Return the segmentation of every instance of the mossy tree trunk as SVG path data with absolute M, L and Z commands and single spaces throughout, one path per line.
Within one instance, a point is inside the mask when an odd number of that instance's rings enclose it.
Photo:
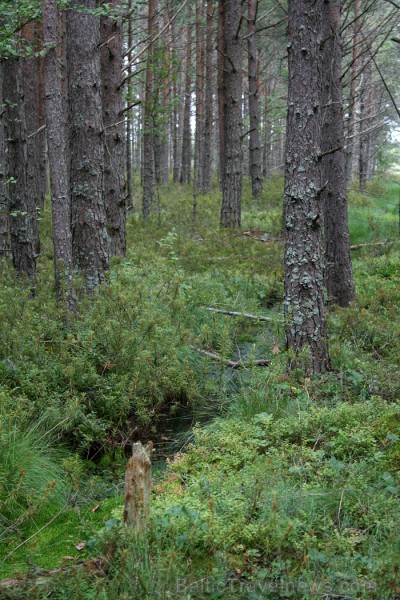
M 321 83 L 322 60 L 320 45 L 321 39 L 323 0 L 289 0 L 288 8 L 289 28 L 289 41 L 288 48 L 289 70 L 288 107 L 285 176 L 284 219 L 286 233 L 285 246 L 285 294 L 284 307 L 286 322 L 286 346 L 297 355 L 305 348 L 309 348 L 310 358 L 309 371 L 316 373 L 326 371 L 330 366 L 327 343 L 324 295 L 322 234 L 323 230 L 322 190 L 320 172 Z
M 223 147 L 223 157 L 220 162 L 223 166 L 222 193 L 222 202 L 220 220 L 221 226 L 231 228 L 240 227 L 241 221 L 242 171 L 243 157 L 242 152 L 242 62 L 243 38 L 242 33 L 244 0 L 219 0 L 220 10 L 219 14 L 222 24 L 223 49 L 219 49 L 223 56 L 222 69 L 222 84 L 220 90 L 221 97 L 220 102 L 220 120 L 222 124 L 223 132 L 221 143 Z
M 110 253 L 115 256 L 125 256 L 126 250 L 126 210 L 125 187 L 125 148 L 123 110 L 123 101 L 120 86 L 122 67 L 122 21 L 113 17 L 101 16 L 101 63 L 104 139 L 104 197 L 107 220 L 107 225 L 110 241 Z M 110 3 L 112 9 L 120 9 L 122 0 L 114 0 Z
M 36 275 L 37 241 L 33 227 L 33 207 L 28 203 L 31 199 L 27 191 L 28 179 L 27 133 L 22 71 L 22 58 L 10 58 L 3 63 L 4 77 L 4 101 L 6 108 L 5 116 L 6 128 L 6 136 L 8 149 L 7 156 L 7 179 L 12 183 L 8 186 L 9 198 L 11 248 L 14 268 L 18 274 L 29 276 L 33 286 Z
M 248 74 L 249 96 L 249 119 L 250 123 L 249 146 L 249 166 L 252 188 L 252 194 L 255 199 L 260 195 L 262 188 L 261 157 L 261 148 L 259 130 L 258 72 L 256 33 L 255 35 L 258 3 L 258 0 L 248 0 Z
M 7 171 L 5 149 L 5 129 L 4 124 L 6 112 L 3 107 L 3 61 L 0 59 L 0 259 L 8 256 L 9 252 L 9 225 L 8 220 L 9 202 L 6 182 L 7 178 L 6 169 Z
M 71 9 L 67 16 L 67 33 L 68 89 L 70 116 L 70 153 L 71 169 L 70 174 L 72 217 L 72 236 L 74 264 L 84 276 L 87 294 L 92 295 L 98 285 L 105 281 L 105 274 L 109 267 L 109 244 L 103 186 L 104 158 L 104 130 L 102 118 L 101 77 L 99 46 L 100 42 L 100 32 L 99 17 L 89 13 L 96 7 L 96 0 L 73 0 Z M 81 9 L 90 9 L 85 12 Z
M 58 26 L 59 19 L 56 0 L 42 0 L 42 17 L 44 42 L 48 49 L 44 59 L 44 88 L 50 179 L 52 206 L 52 216 L 55 280 L 56 294 L 59 301 L 63 299 L 65 291 L 68 305 L 72 311 L 75 307 L 75 302 L 72 285 L 73 262 L 72 253 L 71 208 L 67 143 L 67 134 L 64 122 L 63 109 L 63 94 L 57 54 Z

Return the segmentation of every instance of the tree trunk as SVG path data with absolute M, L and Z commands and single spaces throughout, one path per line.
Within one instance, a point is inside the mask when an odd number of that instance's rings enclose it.
M 218 75 L 217 84 L 218 114 L 219 146 L 219 170 L 220 188 L 222 191 L 222 185 L 224 177 L 225 167 L 225 149 L 226 145 L 225 134 L 225 99 L 224 76 L 224 70 L 225 54 L 224 56 L 225 44 L 226 14 L 226 3 L 220 0 L 218 4 L 218 22 L 217 45 L 217 71 Z
M 143 190 L 142 211 L 143 219 L 148 220 L 154 207 L 155 187 L 154 125 L 153 120 L 153 50 L 151 45 L 147 52 L 145 91 L 144 98 L 143 113 L 143 160 L 142 164 L 143 182 Z M 152 39 L 154 31 L 155 7 L 155 0 L 149 0 L 148 5 L 148 40 Z
M 30 217 L 32 222 L 31 226 L 35 240 L 36 255 L 40 254 L 39 229 L 39 211 L 43 206 L 42 188 L 38 140 L 40 123 L 39 122 L 39 83 L 38 79 L 39 69 L 39 60 L 35 57 L 29 58 L 21 59 L 22 89 L 26 124 L 27 183 L 26 194 Z M 37 32 L 35 23 L 31 22 L 23 27 L 21 31 L 21 38 L 35 50 L 36 45 L 36 36 Z
M 67 17 L 68 74 L 70 117 L 70 152 L 71 168 L 70 175 L 72 214 L 72 235 L 74 264 L 84 274 L 87 293 L 92 296 L 98 285 L 105 281 L 105 273 L 109 267 L 109 242 L 103 192 L 104 152 L 104 130 L 102 120 L 101 77 L 99 45 L 100 39 L 99 18 L 93 14 L 75 11 L 75 7 L 82 6 L 82 0 L 73 0 L 72 8 Z M 85 9 L 92 10 L 96 8 L 96 0 L 86 0 L 83 5 Z
M 68 156 L 67 147 L 67 135 L 63 120 L 63 105 L 61 79 L 57 56 L 58 26 L 58 13 L 56 0 L 42 0 L 42 18 L 44 43 L 48 48 L 44 60 L 44 68 L 43 75 L 47 140 L 49 161 L 50 181 L 52 205 L 52 217 L 54 256 L 55 282 L 57 300 L 61 302 L 66 291 L 67 303 L 70 309 L 74 311 L 75 305 L 72 283 L 73 263 L 72 254 L 71 210 Z
M 353 178 L 354 148 L 355 125 L 356 119 L 356 100 L 357 92 L 356 85 L 358 62 L 358 46 L 359 28 L 360 6 L 360 0 L 354 0 L 354 29 L 353 40 L 352 59 L 350 88 L 347 131 L 346 150 L 346 188 L 349 189 Z
M 134 145 L 133 143 L 134 129 L 132 113 L 132 109 L 129 108 L 133 102 L 132 85 L 131 77 L 132 71 L 132 52 L 130 49 L 127 56 L 128 64 L 128 72 L 127 74 L 129 78 L 127 82 L 126 117 L 126 150 L 125 154 L 126 162 L 127 197 L 126 200 L 127 210 L 133 209 L 133 177 Z M 128 16 L 128 27 L 127 38 L 128 48 L 131 49 L 133 44 L 132 15 Z M 132 8 L 132 0 L 128 0 L 128 6 L 127 4 L 128 13 Z
M 321 112 L 321 35 L 323 0 L 317 0 L 311 4 L 308 0 L 289 0 L 288 7 L 289 29 L 288 60 L 289 70 L 288 109 L 285 178 L 284 219 L 286 231 L 285 248 L 285 293 L 284 308 L 286 323 L 286 347 L 294 352 L 296 356 L 306 347 L 311 353 L 308 370 L 315 373 L 322 372 L 330 368 L 326 334 L 326 321 L 324 301 L 322 237 L 323 224 L 320 171 L 319 167 Z
M 39 172 L 38 176 L 39 192 L 39 206 L 40 210 L 44 209 L 45 196 L 48 190 L 48 167 L 45 124 L 44 93 L 44 59 L 41 54 L 38 59 L 37 93 L 38 101 L 38 119 L 39 133 L 35 136 L 36 142 L 36 149 L 38 160 L 38 164 Z M 38 51 L 43 52 L 43 39 L 42 22 L 36 22 L 36 32 L 38 47 Z
M 212 149 L 213 129 L 212 125 L 213 115 L 213 64 L 212 55 L 213 47 L 212 30 L 213 8 L 213 0 L 207 0 L 206 11 L 206 72 L 205 81 L 204 132 L 203 155 L 203 182 L 202 191 L 206 193 L 211 192 L 212 178 Z
M 328 298 L 328 302 L 344 307 L 348 305 L 355 297 L 354 283 L 352 273 L 349 230 L 348 223 L 344 144 L 343 97 L 342 96 L 341 73 L 340 6 L 341 0 L 325 0 L 323 7 L 323 84 L 322 88 L 323 122 L 322 127 L 321 154 L 328 153 L 321 160 L 321 180 L 326 186 L 322 195 L 324 210 L 325 239 L 326 245 L 325 257 L 326 267 L 325 276 Z
M 36 273 L 37 241 L 33 228 L 32 208 L 29 204 L 27 167 L 28 163 L 27 151 L 25 106 L 23 90 L 21 59 L 15 58 L 10 58 L 3 63 L 4 75 L 4 100 L 6 107 L 6 130 L 8 150 L 7 179 L 11 180 L 9 187 L 9 197 L 11 248 L 14 268 L 19 275 L 23 274 L 29 277 L 33 286 L 34 285 Z
M 196 118 L 195 141 L 195 167 L 194 176 L 196 179 L 196 187 L 199 192 L 203 192 L 203 161 L 204 139 L 203 117 L 204 109 L 203 97 L 204 79 L 204 51 L 202 17 L 202 12 L 203 4 L 202 0 L 197 0 L 196 3 Z
M 126 214 L 125 191 L 125 150 L 123 110 L 123 101 L 121 92 L 119 88 L 123 63 L 122 54 L 122 24 L 120 20 L 106 16 L 101 16 L 101 65 L 104 137 L 104 199 L 106 211 L 108 233 L 110 240 L 110 253 L 115 256 L 126 256 Z M 112 0 L 111 5 L 112 9 L 120 9 L 122 0 Z
M 6 258 L 9 253 L 9 225 L 8 220 L 9 204 L 7 187 L 6 183 L 7 177 L 7 170 L 5 148 L 5 129 L 4 125 L 5 117 L 5 111 L 3 107 L 4 100 L 3 97 L 3 61 L 0 59 L 0 259 Z
M 258 0 L 248 0 L 248 74 L 249 96 L 249 120 L 250 126 L 249 149 L 250 173 L 252 188 L 252 194 L 255 199 L 260 195 L 262 188 L 261 163 L 261 147 L 259 133 L 259 111 L 257 71 L 258 71 L 257 62 L 257 49 L 255 32 L 257 15 Z
M 221 118 L 223 126 L 224 157 L 222 161 L 224 165 L 222 187 L 222 201 L 220 223 L 222 227 L 240 227 L 241 223 L 242 166 L 242 112 L 241 108 L 242 102 L 242 15 L 244 0 L 219 0 L 220 6 L 220 18 L 224 24 L 223 31 L 223 39 L 224 43 L 223 52 L 221 99 L 220 109 L 223 108 L 223 118 Z
M 183 184 L 189 184 L 191 176 L 191 125 L 190 121 L 191 113 L 191 65 L 192 43 L 192 25 L 188 24 L 187 27 L 187 46 L 186 67 L 184 103 L 183 135 L 182 144 L 182 150 L 181 173 L 180 182 Z M 189 11 L 188 19 L 190 20 L 191 16 L 191 11 Z
M 125 473 L 124 508 L 124 524 L 128 527 L 133 528 L 137 533 L 143 531 L 146 527 L 149 514 L 151 491 L 151 468 L 153 443 L 149 441 L 145 447 L 139 442 L 133 445 L 133 449 L 132 456 L 128 462 Z
M 362 193 L 366 193 L 366 185 L 368 178 L 368 167 L 370 151 L 370 142 L 371 138 L 370 134 L 371 120 L 371 110 L 370 106 L 372 81 L 371 83 L 371 65 L 369 64 L 363 69 L 362 80 L 360 91 L 359 114 L 359 134 L 359 161 L 358 165 L 359 187 Z

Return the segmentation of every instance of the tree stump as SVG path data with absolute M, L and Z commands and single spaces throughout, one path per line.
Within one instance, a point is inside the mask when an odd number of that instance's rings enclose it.
M 145 527 L 148 516 L 149 510 L 151 486 L 151 455 L 153 448 L 153 444 L 150 440 L 145 447 L 139 442 L 133 445 L 132 456 L 128 462 L 125 473 L 124 523 L 127 527 L 134 528 L 136 532 L 141 532 Z

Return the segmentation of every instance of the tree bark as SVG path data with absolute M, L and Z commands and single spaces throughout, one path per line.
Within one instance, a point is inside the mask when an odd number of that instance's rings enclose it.
M 186 69 L 185 83 L 184 106 L 183 132 L 182 147 L 182 152 L 181 171 L 180 182 L 183 184 L 189 184 L 191 177 L 191 125 L 190 121 L 191 113 L 191 89 L 192 85 L 191 78 L 192 39 L 192 24 L 187 24 L 187 44 Z M 189 11 L 188 19 L 190 20 L 191 16 L 191 11 Z
M 155 189 L 155 167 L 154 144 L 153 100 L 153 50 L 151 45 L 148 49 L 146 68 L 146 74 L 143 113 L 143 161 L 142 165 L 143 181 L 142 215 L 144 220 L 148 220 L 154 207 Z M 154 33 L 155 5 L 155 0 L 149 0 L 148 5 L 148 39 L 151 40 Z
M 350 250 L 350 240 L 348 222 L 344 143 L 343 101 L 341 79 L 341 44 L 340 35 L 341 17 L 340 10 L 341 0 L 326 0 L 323 4 L 323 72 L 322 99 L 323 110 L 322 115 L 323 121 L 322 126 L 321 153 L 326 155 L 321 159 L 321 181 L 326 186 L 322 195 L 324 210 L 325 241 L 326 245 L 325 254 L 326 269 L 325 274 L 328 302 L 344 307 L 349 305 L 355 298 L 355 291 L 352 270 Z
M 285 291 L 284 310 L 286 322 L 286 348 L 294 351 L 296 357 L 305 348 L 309 349 L 311 359 L 306 369 L 315 373 L 323 372 L 330 367 L 327 343 L 323 277 L 322 231 L 323 227 L 320 171 L 319 167 L 321 112 L 321 68 L 322 60 L 320 47 L 321 37 L 323 0 L 288 0 L 289 35 L 288 52 L 289 78 L 285 178 L 284 219 L 286 232 L 285 245 Z
M 52 226 L 54 253 L 55 287 L 57 299 L 61 302 L 66 292 L 67 304 L 72 311 L 75 307 L 75 301 L 72 282 L 73 267 L 72 252 L 71 209 L 69 171 L 67 145 L 67 134 L 63 119 L 63 98 L 60 73 L 57 55 L 58 27 L 58 13 L 56 0 L 42 0 L 42 17 L 44 42 L 48 49 L 44 58 L 44 91 L 46 124 L 52 207 Z
M 212 180 L 212 148 L 213 130 L 212 126 L 213 114 L 213 58 L 212 54 L 213 50 L 212 27 L 213 11 L 213 0 L 207 0 L 206 9 L 206 62 L 205 66 L 206 70 L 205 81 L 204 132 L 203 155 L 203 165 L 202 190 L 205 194 L 211 192 Z
M 8 168 L 7 177 L 11 182 L 9 186 L 9 196 L 11 248 L 14 268 L 19 275 L 26 275 L 34 287 L 36 272 L 37 242 L 33 228 L 32 208 L 29 204 L 27 167 L 28 163 L 25 106 L 23 88 L 21 58 L 10 58 L 3 63 L 4 75 L 4 101 L 6 105 L 6 131 L 8 150 L 7 156 Z
M 123 101 L 121 91 L 119 87 L 123 63 L 122 52 L 122 25 L 121 20 L 102 15 L 101 20 L 101 65 L 104 137 L 104 198 L 107 221 L 107 226 L 110 242 L 110 254 L 116 256 L 126 256 L 126 213 L 125 190 L 125 149 L 123 109 Z M 120 9 L 122 0 L 112 0 L 111 5 L 112 9 Z
M 223 160 L 222 202 L 220 220 L 221 227 L 240 227 L 241 223 L 242 168 L 242 34 L 243 21 L 242 16 L 244 0 L 219 0 L 220 6 L 220 16 L 224 24 L 223 31 L 223 53 L 221 100 L 220 108 L 223 112 L 223 118 L 220 112 L 223 128 L 224 155 Z
M 128 110 L 126 112 L 126 153 L 125 151 L 126 165 L 127 193 L 126 203 L 128 211 L 133 208 L 133 178 L 134 144 L 132 138 L 134 135 L 134 129 L 132 113 L 132 109 L 129 109 L 133 100 L 131 75 L 132 73 L 132 51 L 130 50 L 127 57 L 128 63 L 128 74 L 129 78 L 127 82 L 127 98 L 126 102 Z M 131 49 L 133 42 L 132 19 L 132 14 L 128 18 L 128 27 L 127 38 L 128 48 Z M 128 11 L 130 11 L 132 7 L 132 0 L 128 0 Z
M 133 445 L 133 449 L 132 456 L 127 465 L 125 473 L 124 510 L 124 524 L 128 527 L 134 528 L 135 532 L 142 532 L 146 526 L 149 513 L 151 490 L 151 468 L 153 443 L 149 441 L 145 447 L 139 442 Z
M 3 95 L 3 61 L 0 59 L 0 259 L 6 258 L 9 253 L 9 225 L 8 221 L 9 203 L 7 187 L 6 183 L 7 177 L 7 171 L 6 156 L 5 152 L 6 148 L 5 139 L 5 129 L 4 125 L 5 117 L 5 111 L 3 107 L 4 100 Z
M 196 179 L 196 187 L 199 192 L 203 192 L 203 164 L 204 142 L 204 104 L 203 100 L 204 90 L 204 47 L 202 17 L 202 12 L 203 4 L 202 0 L 196 0 L 196 118 L 195 141 L 195 169 L 194 176 Z
M 359 116 L 359 159 L 358 166 L 359 188 L 362 193 L 366 193 L 366 186 L 368 179 L 368 166 L 370 161 L 371 145 L 371 133 L 370 129 L 372 124 L 371 115 L 371 90 L 372 86 L 371 75 L 371 66 L 369 63 L 363 70 L 362 77 L 362 81 L 360 89 Z
M 41 167 L 39 154 L 40 150 L 38 142 L 38 137 L 44 133 L 37 133 L 40 127 L 39 114 L 39 59 L 34 57 L 21 59 L 22 90 L 25 113 L 26 129 L 26 146 L 27 162 L 26 166 L 27 178 L 27 185 L 26 192 L 32 229 L 35 240 L 35 251 L 38 256 L 40 252 L 39 231 L 39 212 L 43 207 L 41 172 Z M 37 44 L 37 32 L 35 23 L 31 22 L 23 27 L 20 33 L 21 37 L 34 50 Z
M 99 18 L 93 14 L 76 11 L 77 6 L 91 10 L 96 8 L 96 0 L 72 0 L 72 8 L 67 17 L 68 76 L 70 116 L 70 152 L 71 168 L 70 175 L 72 214 L 72 236 L 74 265 L 84 274 L 87 294 L 91 296 L 99 284 L 105 281 L 105 274 L 109 267 L 109 242 L 103 192 L 104 152 L 104 130 L 102 118 L 100 53 L 98 49 L 100 40 Z
M 259 132 L 259 109 L 257 71 L 258 71 L 257 60 L 257 48 L 255 31 L 256 27 L 258 0 L 248 0 L 248 75 L 249 97 L 249 121 L 250 125 L 249 144 L 249 151 L 250 173 L 252 188 L 252 195 L 255 199 L 260 195 L 262 188 L 261 159 L 261 148 Z
M 359 51 L 358 47 L 360 8 L 360 0 L 354 0 L 354 30 L 353 37 L 352 60 L 349 102 L 348 115 L 346 154 L 346 188 L 349 189 L 352 181 L 353 175 L 354 153 L 354 142 L 356 115 L 356 107 L 357 93 L 356 84 L 358 64 L 358 55 Z

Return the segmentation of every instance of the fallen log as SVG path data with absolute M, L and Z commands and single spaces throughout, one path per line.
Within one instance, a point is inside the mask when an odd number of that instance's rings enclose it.
M 250 313 L 245 313 L 241 312 L 224 310 L 211 307 L 205 307 L 205 310 L 212 312 L 213 312 L 230 316 L 234 316 L 247 318 L 255 320 L 264 321 L 272 321 L 275 320 L 271 317 L 254 315 Z
M 243 368 L 254 366 L 267 366 L 272 362 L 268 359 L 258 359 L 250 361 L 244 361 L 240 360 L 238 361 L 234 361 L 227 359 L 216 353 L 207 351 L 203 349 L 191 346 L 192 349 L 201 354 L 205 356 L 232 368 L 232 369 Z
M 351 250 L 357 250 L 366 247 L 383 246 L 387 246 L 391 245 L 395 243 L 395 239 L 390 241 L 380 241 L 376 242 L 364 243 L 352 245 L 350 247 Z

